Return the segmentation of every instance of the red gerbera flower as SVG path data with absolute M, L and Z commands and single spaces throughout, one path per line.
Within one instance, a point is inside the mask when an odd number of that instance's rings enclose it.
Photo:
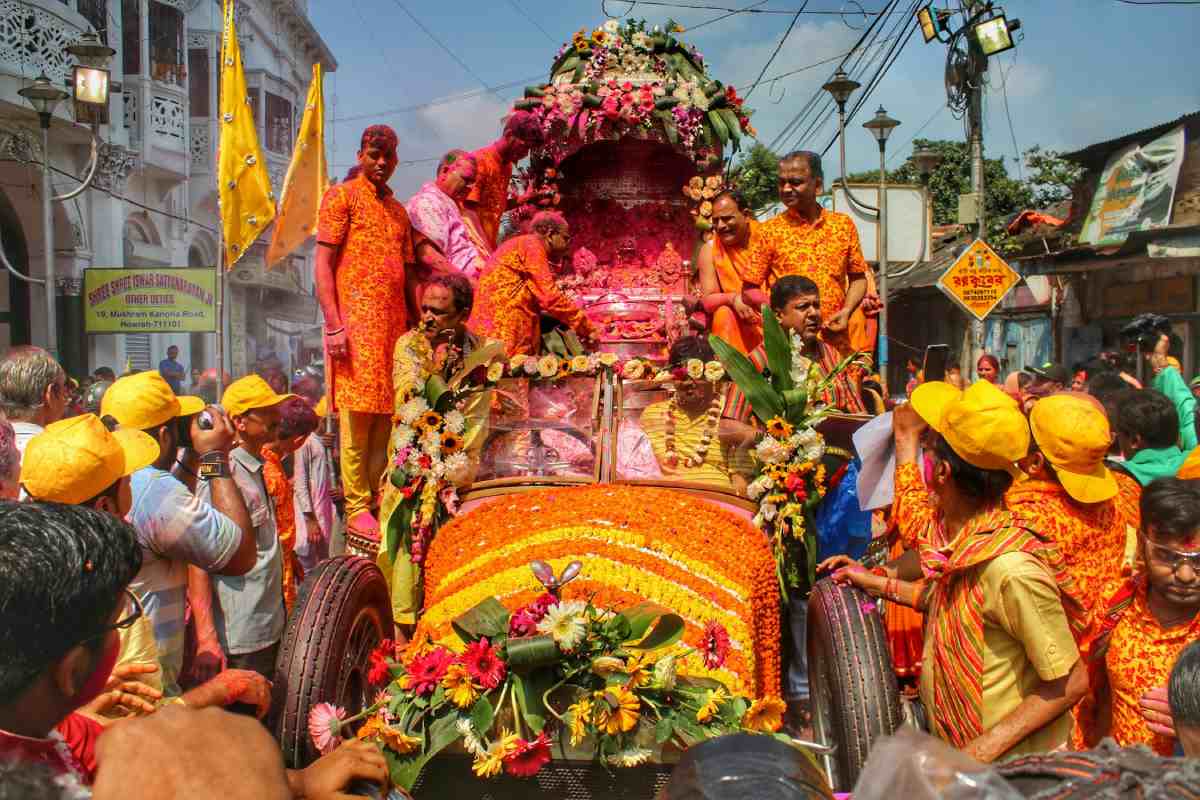
M 387 639 L 382 641 L 378 647 L 370 653 L 370 668 L 368 674 L 368 680 L 371 685 L 381 685 L 388 682 L 390 678 L 390 671 L 388 660 L 394 657 L 395 646 L 393 640 Z
M 704 661 L 706 668 L 711 670 L 720 668 L 724 664 L 730 649 L 730 639 L 728 633 L 720 623 L 710 620 L 705 626 L 701 647 Z
M 549 745 L 549 740 L 544 732 L 536 739 L 530 742 L 519 738 L 514 746 L 513 751 L 502 760 L 508 774 L 519 777 L 531 777 L 537 774 L 543 766 L 551 760 Z
M 509 637 L 520 637 L 532 634 L 536 629 L 538 620 L 533 616 L 528 607 L 518 611 L 511 616 L 509 620 Z
M 414 659 L 409 664 L 405 688 L 417 694 L 424 695 L 432 694 L 440 683 L 450 665 L 454 660 L 454 655 L 448 650 L 444 648 L 438 648 L 425 655 Z
M 499 658 L 498 648 L 490 644 L 486 637 L 468 646 L 462 656 L 462 662 L 471 677 L 486 689 L 494 689 L 503 681 L 506 673 L 506 664 Z

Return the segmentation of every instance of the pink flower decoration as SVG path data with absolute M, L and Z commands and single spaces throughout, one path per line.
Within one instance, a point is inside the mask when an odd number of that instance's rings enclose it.
M 718 669 L 724 664 L 730 650 L 730 639 L 728 633 L 720 623 L 711 620 L 705 625 L 701 648 L 705 667 L 710 670 Z
M 509 637 L 518 637 L 530 635 L 536 630 L 538 620 L 535 619 L 528 609 L 523 609 L 510 616 L 509 623 Z
M 440 647 L 423 656 L 415 659 L 410 663 L 408 673 L 408 684 L 406 688 L 419 695 L 425 695 L 432 694 L 440 683 L 450 665 L 455 659 L 454 654 L 445 648 Z
M 863 613 L 868 615 L 876 611 L 877 607 L 874 601 L 860 601 L 860 608 Z
M 314 745 L 322 755 L 332 752 L 341 741 L 340 730 L 341 723 L 347 716 L 345 709 L 326 702 L 315 704 L 310 710 L 308 724 L 309 732 Z

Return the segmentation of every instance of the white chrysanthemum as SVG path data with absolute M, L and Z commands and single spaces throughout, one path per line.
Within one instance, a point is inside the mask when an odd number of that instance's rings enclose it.
M 764 474 L 755 479 L 747 488 L 747 495 L 749 499 L 757 501 L 774 485 L 774 481 L 768 476 Z
M 825 451 L 825 443 L 823 437 L 816 431 L 811 428 L 804 428 L 793 435 L 791 442 L 794 448 L 798 450 L 803 461 L 815 461 L 821 458 Z
M 576 614 L 582 616 L 585 612 L 587 608 L 587 602 L 580 600 L 569 600 L 565 601 L 561 601 L 556 605 L 567 613 Z
M 465 428 L 466 419 L 462 412 L 455 410 L 450 410 L 444 416 L 444 424 L 447 430 L 456 434 L 461 434 Z
M 421 438 L 421 450 L 432 458 L 436 458 L 440 454 L 441 448 L 441 443 L 440 436 L 427 434 Z
M 446 468 L 444 462 L 437 460 L 433 462 L 430 471 L 434 478 L 440 480 L 445 476 Z
M 464 452 L 459 452 L 451 455 L 446 458 L 443 463 L 445 470 L 445 477 L 453 483 L 460 483 L 464 481 L 468 474 L 470 466 L 470 462 L 467 456 Z
M 470 720 L 466 719 L 458 719 L 455 724 L 457 731 L 462 738 L 464 747 L 472 756 L 481 756 L 486 753 L 486 749 L 481 741 L 474 731 Z
M 633 34 L 632 39 L 633 46 L 643 49 L 650 49 L 651 46 L 649 37 L 643 32 L 638 32 Z
M 633 747 L 622 750 L 613 755 L 605 757 L 608 764 L 623 767 L 634 767 L 646 763 L 652 755 L 651 751 L 644 748 Z
M 760 507 L 759 513 L 762 517 L 764 521 L 769 522 L 775 519 L 779 510 L 776 505 L 772 503 L 763 503 Z
M 620 26 L 620 20 L 613 18 L 609 18 L 603 25 L 603 30 L 607 33 L 614 36 L 619 32 Z
M 411 445 L 415 438 L 415 430 L 410 427 L 398 427 L 395 430 L 393 440 L 395 449 L 398 450 L 404 447 Z
M 717 382 L 723 379 L 725 375 L 725 369 L 721 362 L 713 360 L 706 363 L 704 367 L 704 376 L 708 381 Z
M 789 456 L 790 449 L 783 443 L 770 436 L 765 436 L 755 448 L 756 457 L 761 461 L 769 464 L 780 463 Z
M 674 656 L 668 656 L 661 659 L 655 664 L 653 672 L 653 681 L 654 685 L 669 692 L 675 688 L 677 680 L 677 675 L 676 660 Z
M 586 623 L 580 614 L 564 606 L 568 604 L 560 604 L 550 607 L 543 619 L 538 624 L 537 630 L 541 633 L 551 635 L 560 648 L 565 652 L 572 652 L 583 640 L 586 633 Z
M 424 397 L 416 397 L 405 403 L 401 408 L 399 415 L 402 423 L 406 425 L 412 425 L 423 413 L 429 409 L 428 404 Z

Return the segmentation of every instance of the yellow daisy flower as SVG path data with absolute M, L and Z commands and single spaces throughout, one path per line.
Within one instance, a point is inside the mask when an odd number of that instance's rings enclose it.
M 725 691 L 722 687 L 717 689 L 709 691 L 706 698 L 705 704 L 697 711 L 696 718 L 698 722 L 703 723 L 707 722 L 717 715 L 720 705 L 728 699 Z
M 769 435 L 776 439 L 783 440 L 789 438 L 794 431 L 793 426 L 781 417 L 776 416 L 769 420 L 766 425 L 766 430 Z
M 639 717 L 640 702 L 634 693 L 627 688 L 618 686 L 594 693 L 593 698 L 596 706 L 595 719 L 596 725 L 610 735 L 631 731 L 636 727 Z
M 479 696 L 479 687 L 475 686 L 466 667 L 462 664 L 454 663 L 448 667 L 442 681 L 442 685 L 446 690 L 447 696 L 455 706 L 465 709 L 471 707 Z
M 590 700 L 584 698 L 569 708 L 570 720 L 570 744 L 574 747 L 579 745 L 587 735 L 587 725 L 593 713 L 593 708 Z
M 750 731 L 763 732 L 775 732 L 781 728 L 783 715 L 786 710 L 786 704 L 777 697 L 765 697 L 753 702 L 741 720 L 742 727 Z

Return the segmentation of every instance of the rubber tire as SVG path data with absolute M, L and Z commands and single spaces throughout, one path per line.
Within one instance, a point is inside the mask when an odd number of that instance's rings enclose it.
M 836 745 L 836 751 L 824 757 L 834 791 L 851 792 L 874 743 L 896 731 L 904 721 L 897 679 L 892 669 L 882 620 L 869 597 L 856 588 L 840 586 L 825 578 L 817 583 L 810 594 L 807 627 L 808 666 L 815 738 L 821 743 Z
M 384 575 L 371 560 L 347 554 L 322 562 L 304 579 L 285 631 L 276 666 L 274 694 L 281 704 L 275 730 L 288 768 L 303 768 L 319 757 L 308 732 L 309 709 L 318 702 L 331 702 L 346 709 L 351 716 L 363 708 L 370 690 L 366 678 L 370 653 L 382 640 L 393 638 L 393 626 L 390 598 Z

